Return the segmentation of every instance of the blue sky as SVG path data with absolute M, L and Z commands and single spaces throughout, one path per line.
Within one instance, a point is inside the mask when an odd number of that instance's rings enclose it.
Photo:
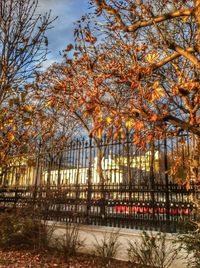
M 51 63 L 61 61 L 61 57 L 58 52 L 61 51 L 66 47 L 66 45 L 73 42 L 73 33 L 74 27 L 73 23 L 77 20 L 88 11 L 88 0 L 39 0 L 38 8 L 38 12 L 43 13 L 51 9 L 52 11 L 52 17 L 58 16 L 58 19 L 53 23 L 54 28 L 50 30 L 47 35 L 49 42 L 49 48 L 50 52 L 47 58 L 47 61 L 43 64 L 43 68 L 45 68 L 51 64 Z

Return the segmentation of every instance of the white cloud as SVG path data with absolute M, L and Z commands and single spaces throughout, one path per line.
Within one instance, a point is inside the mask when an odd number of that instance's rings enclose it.
M 38 13 L 44 13 L 51 10 L 52 18 L 59 16 L 53 24 L 54 28 L 50 30 L 47 34 L 49 41 L 49 48 L 51 53 L 49 54 L 48 59 L 43 65 L 47 67 L 49 63 L 62 60 L 59 52 L 63 50 L 66 46 L 68 44 L 73 42 L 73 34 L 74 22 L 80 18 L 83 14 L 87 12 L 87 4 L 88 0 L 39 0 L 38 7 Z

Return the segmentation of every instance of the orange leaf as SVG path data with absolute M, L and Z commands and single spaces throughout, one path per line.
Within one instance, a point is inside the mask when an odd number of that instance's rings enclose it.
M 97 136 L 99 140 L 100 139 L 102 138 L 103 129 L 101 128 L 99 128 L 97 132 Z
M 136 135 L 135 137 L 134 135 L 133 143 L 135 144 L 139 144 L 140 142 L 140 137 Z
M 7 136 L 7 138 L 11 143 L 15 138 L 15 137 L 13 133 L 14 132 L 9 132 Z
M 144 127 L 144 123 L 142 122 L 136 122 L 134 125 L 134 129 L 139 131 L 143 129 Z
M 116 131 L 113 136 L 113 137 L 115 141 L 118 137 L 119 133 Z
M 31 112 L 33 109 L 33 107 L 28 105 L 26 105 L 25 104 L 24 109 L 26 112 Z
M 157 115 L 155 114 L 154 113 L 151 117 L 152 122 L 153 121 L 156 121 L 157 119 Z

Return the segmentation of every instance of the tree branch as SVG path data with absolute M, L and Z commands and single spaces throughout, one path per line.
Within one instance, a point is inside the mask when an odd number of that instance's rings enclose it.
M 181 56 L 181 54 L 177 52 L 175 52 L 175 53 L 171 55 L 166 57 L 162 60 L 154 65 L 153 68 L 155 70 L 161 67 L 171 61 Z M 195 49 L 191 47 L 188 48 L 184 50 L 187 52 L 195 52 Z
M 184 16 L 190 16 L 194 14 L 196 11 L 195 16 L 197 12 L 195 8 L 184 9 L 180 10 L 176 10 L 168 13 L 162 14 L 162 15 L 145 20 L 140 20 L 136 22 L 131 25 L 126 25 L 126 24 L 123 20 L 119 12 L 114 8 L 106 3 L 106 0 L 95 0 L 96 5 L 101 9 L 105 10 L 107 13 L 113 15 L 116 20 L 121 26 L 122 29 L 126 32 L 134 32 L 141 28 L 155 24 L 157 24 L 161 22 L 175 18 Z M 179 54 L 174 54 L 175 58 L 181 55 L 190 60 L 193 64 L 197 66 L 198 69 L 200 69 L 200 63 L 196 57 L 189 52 L 191 51 L 186 50 L 175 44 L 170 43 L 172 44 L 169 44 L 169 48 L 177 52 Z M 200 0 L 196 0 L 198 4 Z M 155 69 L 159 68 L 159 64 L 157 68 L 155 68 Z M 170 61 L 170 59 L 166 62 Z
M 133 32 L 140 28 L 152 25 L 155 23 L 159 23 L 173 18 L 185 16 L 189 16 L 192 15 L 193 11 L 192 7 L 191 9 L 185 9 L 172 12 L 161 15 L 148 20 L 142 21 L 137 22 L 132 25 L 126 27 L 128 32 Z
M 168 115 L 162 119 L 165 121 L 171 123 L 174 125 L 192 133 L 200 137 L 200 128 L 197 126 L 191 125 L 188 123 L 172 115 Z
M 199 69 L 200 69 L 200 61 L 192 54 L 190 52 L 174 43 L 170 43 L 172 44 L 169 44 L 169 48 L 175 51 L 189 60 Z
M 113 15 L 117 21 L 118 22 L 119 22 L 123 29 L 124 30 L 128 32 L 134 32 L 138 30 L 140 28 L 152 25 L 155 23 L 159 23 L 173 18 L 192 15 L 192 14 L 194 10 L 193 8 L 187 9 L 178 10 L 160 15 L 161 16 L 154 17 L 154 18 L 142 21 L 139 21 L 129 26 L 124 23 L 119 12 L 114 9 L 111 5 L 106 4 L 106 1 L 104 0 L 96 0 L 95 2 L 98 7 L 104 10 L 109 14 Z

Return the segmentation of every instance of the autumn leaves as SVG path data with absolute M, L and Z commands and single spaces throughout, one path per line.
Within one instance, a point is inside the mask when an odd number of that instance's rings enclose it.
M 167 125 L 178 131 L 182 129 L 190 132 L 199 135 L 199 90 L 199 57 L 198 50 L 194 48 L 197 41 L 198 23 L 193 11 L 198 9 L 199 2 L 187 1 L 180 5 L 177 1 L 170 1 L 171 5 L 167 5 L 169 1 L 154 1 L 150 3 L 142 1 L 115 1 L 93 1 L 96 14 L 92 14 L 88 20 L 84 19 L 77 28 L 76 32 L 79 37 L 74 52 L 79 57 L 67 61 L 68 67 L 74 71 L 75 83 L 70 81 L 72 87 L 76 88 L 77 103 L 79 110 L 81 106 L 84 116 L 93 122 L 91 133 L 99 138 L 105 132 L 109 136 L 114 135 L 115 139 L 119 134 L 123 139 L 126 129 L 141 132 L 151 132 L 152 127 L 162 134 L 162 130 Z
M 16 111 L 16 104 L 12 103 L 16 96 L 3 99 L 4 103 L 1 107 L 0 114 L 1 120 L 0 125 L 2 133 L 0 142 L 2 150 L 5 142 L 4 137 L 11 143 L 15 140 L 15 131 L 20 132 L 18 127 L 16 131 L 10 126 L 15 122 L 20 129 L 38 125 L 38 131 L 43 131 L 45 122 L 51 122 L 52 129 L 58 130 L 68 125 L 72 126 L 71 122 L 77 122 L 80 130 L 82 128 L 97 139 L 101 139 L 103 134 L 116 139 L 119 137 L 124 138 L 129 132 L 134 132 L 134 143 L 145 146 L 145 142 L 164 135 L 163 129 L 167 128 L 178 134 L 182 129 L 200 136 L 200 117 L 199 113 L 200 97 L 198 36 L 199 30 L 198 14 L 199 6 L 199 1 L 185 1 L 181 4 L 177 1 L 158 0 L 152 1 L 105 1 L 91 1 L 92 8 L 90 12 L 79 20 L 74 31 L 75 35 L 75 45 L 69 44 L 64 51 L 62 64 L 53 64 L 45 73 L 37 74 L 33 83 L 27 86 L 28 92 L 24 100 L 20 99 L 20 106 Z M 57 131 L 49 131 L 48 137 L 49 141 L 49 135 L 58 136 Z M 18 113 L 23 118 L 19 122 L 14 115 Z M 17 91 L 18 99 L 23 90 L 24 84 L 21 89 Z M 8 65 L 8 76 L 14 72 Z M 45 19 L 44 30 L 48 25 L 48 18 Z M 41 139 L 41 134 L 30 136 L 36 137 Z M 19 71 L 17 78 L 24 74 Z M 12 128 L 5 131 L 5 123 L 7 128 Z M 40 51 L 38 46 L 35 53 Z M 64 130 L 62 137 L 67 134 Z M 45 41 L 38 38 L 38 42 Z

